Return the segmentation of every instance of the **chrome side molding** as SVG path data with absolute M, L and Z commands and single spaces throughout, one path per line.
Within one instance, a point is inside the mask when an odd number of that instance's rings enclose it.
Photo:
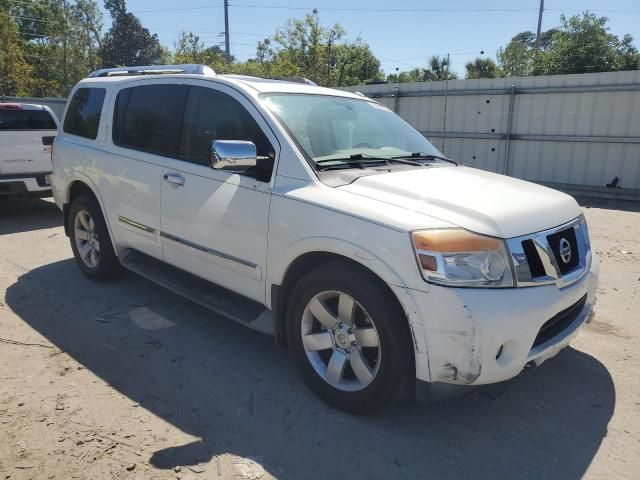
M 173 235 L 162 231 L 160 231 L 160 236 L 167 239 L 214 256 L 236 263 L 249 268 L 255 269 L 259 266 L 254 263 L 210 248 L 190 241 Z
M 118 221 L 125 224 L 136 228 L 145 231 L 154 235 L 157 231 L 153 228 L 140 223 L 126 217 L 120 216 L 118 216 Z

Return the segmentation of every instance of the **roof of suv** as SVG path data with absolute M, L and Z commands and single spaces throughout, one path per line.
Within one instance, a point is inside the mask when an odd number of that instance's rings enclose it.
M 188 78 L 221 83 L 238 87 L 244 90 L 252 90 L 258 93 L 301 93 L 327 95 L 363 99 L 363 97 L 355 93 L 291 81 L 231 74 L 202 75 L 198 74 L 153 74 L 149 75 L 138 75 L 128 76 L 122 75 L 114 76 L 92 77 L 86 78 L 79 83 L 83 85 L 92 84 L 96 85 L 114 84 L 172 78 Z

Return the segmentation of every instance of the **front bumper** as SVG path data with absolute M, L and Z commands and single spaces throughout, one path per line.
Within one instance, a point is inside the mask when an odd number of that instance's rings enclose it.
M 551 285 L 524 288 L 500 289 L 449 288 L 430 284 L 428 293 L 394 287 L 395 292 L 406 310 L 413 333 L 416 358 L 416 375 L 418 380 L 464 385 L 480 385 L 503 381 L 518 375 L 528 363 L 539 364 L 555 355 L 575 337 L 580 327 L 592 317 L 598 281 L 598 262 L 594 255 L 589 272 L 578 281 L 563 288 Z M 584 304 L 564 327 L 543 342 L 535 341 L 543 324 L 562 312 L 579 303 L 584 297 Z

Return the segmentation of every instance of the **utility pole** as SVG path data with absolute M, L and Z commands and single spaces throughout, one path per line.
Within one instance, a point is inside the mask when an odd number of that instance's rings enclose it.
M 228 11 L 229 5 L 228 0 L 224 0 L 224 10 L 225 32 L 225 49 L 226 59 L 229 64 L 230 62 L 230 51 L 229 28 L 229 24 Z
M 535 46 L 537 48 L 539 48 L 540 44 L 541 29 L 542 25 L 542 21 L 544 9 L 544 0 L 540 0 L 539 14 L 538 18 L 537 33 L 536 37 Z
M 448 91 L 449 69 L 450 59 L 450 55 L 451 54 L 447 53 L 447 61 L 445 67 L 445 84 L 444 99 L 443 118 L 442 141 L 442 152 L 445 153 L 446 128 L 447 112 Z
M 64 24 L 63 39 L 63 86 L 65 90 L 65 95 L 67 94 L 68 82 L 67 57 L 68 43 L 67 34 L 68 36 L 67 13 L 67 5 L 66 0 L 63 0 L 62 3 Z

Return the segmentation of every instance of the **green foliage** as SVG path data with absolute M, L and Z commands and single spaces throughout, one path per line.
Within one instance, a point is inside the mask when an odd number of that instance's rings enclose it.
M 4 50 L 17 52 L 26 64 L 20 69 L 16 68 L 11 72 L 9 81 L 16 83 L 26 70 L 29 74 L 28 82 L 22 82 L 24 94 L 57 96 L 66 95 L 71 87 L 89 71 L 96 68 L 99 63 L 98 49 L 101 40 L 102 16 L 94 0 L 79 0 L 64 2 L 60 0 L 37 0 L 17 2 L 10 2 L 5 0 L 0 7 L 18 33 Z M 8 32 L 11 30 L 8 26 L 2 30 Z
M 0 95 L 24 95 L 29 93 L 31 85 L 30 68 L 24 57 L 24 53 L 20 47 L 20 37 L 17 27 L 10 17 L 4 12 L 0 12 Z
M 533 56 L 532 69 L 532 75 L 546 75 L 614 71 L 628 69 L 637 69 L 640 65 L 640 57 L 637 50 L 632 44 L 632 37 L 628 34 L 621 39 L 610 33 L 606 24 L 608 19 L 587 12 L 581 16 L 573 16 L 569 18 L 561 15 L 561 27 L 553 34 L 550 46 L 546 49 L 538 52 Z
M 321 85 L 333 87 L 358 84 L 368 80 L 376 80 L 381 78 L 380 63 L 370 50 L 369 46 L 358 38 L 352 42 L 343 41 L 346 33 L 338 23 L 327 29 L 320 22 L 317 11 L 301 19 L 289 20 L 284 27 L 278 30 L 272 39 L 266 39 L 258 43 L 256 57 L 245 64 L 235 66 L 240 72 L 268 76 L 303 76 Z
M 492 78 L 498 78 L 502 76 L 502 73 L 496 63 L 496 62 L 489 58 L 481 58 L 479 57 L 471 62 L 468 62 L 465 67 L 466 71 L 466 78 L 469 79 Z
M 408 71 L 400 72 L 396 74 L 391 74 L 387 76 L 387 81 L 390 83 L 399 83 L 418 82 L 423 81 L 423 70 L 419 68 L 415 68 Z
M 414 82 L 452 80 L 457 78 L 457 74 L 449 70 L 449 62 L 446 57 L 432 56 L 428 61 L 427 67 L 423 69 L 419 68 L 415 68 L 409 71 L 388 75 L 387 81 L 391 83 Z
M 156 34 L 151 34 L 147 28 L 143 27 L 139 19 L 127 10 L 125 0 L 105 0 L 105 6 L 113 18 L 113 22 L 102 43 L 100 51 L 103 65 L 107 67 L 120 66 L 124 65 L 129 66 L 156 64 L 160 63 L 163 55 L 163 51 Z
M 631 36 L 627 34 L 620 38 L 610 33 L 607 25 L 608 19 L 585 11 L 585 13 L 567 18 L 562 14 L 560 27 L 541 33 L 540 46 L 536 47 L 535 35 L 531 32 L 523 32 L 513 37 L 506 47 L 499 49 L 497 56 L 500 69 L 508 76 L 543 75 L 568 74 L 626 70 L 634 70 L 640 68 L 640 57 Z

